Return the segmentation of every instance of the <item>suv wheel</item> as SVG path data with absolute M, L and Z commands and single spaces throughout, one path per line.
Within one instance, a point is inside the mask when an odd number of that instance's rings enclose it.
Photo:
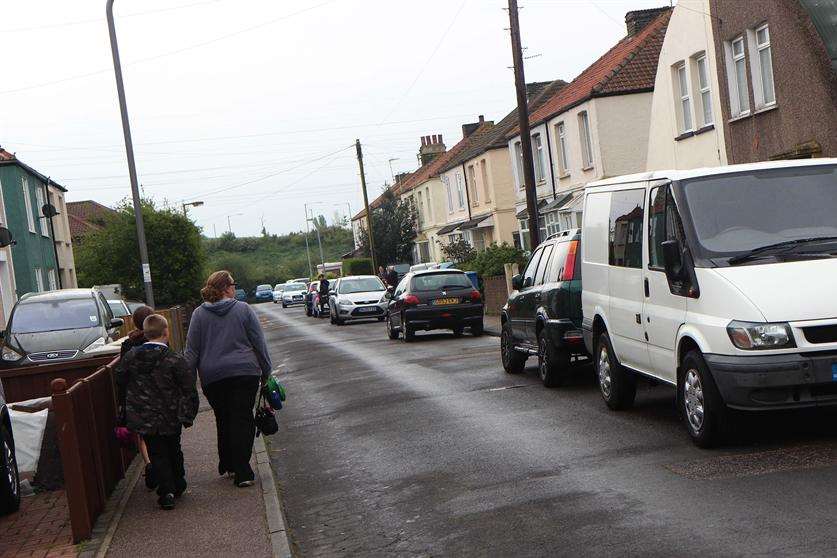
M 596 371 L 601 394 L 608 407 L 613 410 L 621 410 L 629 408 L 633 404 L 636 393 L 636 378 L 619 364 L 614 353 L 607 333 L 602 333 L 598 341 L 596 361 Z
M 527 358 L 527 355 L 515 350 L 513 337 L 510 324 L 507 322 L 503 324 L 501 334 L 501 358 L 503 366 L 506 372 L 510 374 L 518 374 L 523 372 Z
M 538 339 L 538 368 L 540 377 L 545 387 L 549 388 L 558 387 L 564 384 L 568 376 L 570 360 L 569 353 L 565 350 L 556 348 L 549 340 L 545 328 L 541 330 Z
M 684 357 L 681 368 L 684 372 L 680 375 L 678 400 L 687 430 L 693 442 L 699 447 L 708 448 L 713 446 L 722 441 L 727 414 L 723 401 L 705 362 L 699 351 L 691 351 Z
M 399 332 L 393 328 L 389 314 L 387 314 L 386 319 L 386 326 L 389 339 L 393 340 L 397 340 L 399 336 Z
M 12 446 L 11 437 L 4 426 L 0 424 L 0 514 L 10 513 L 18 510 L 20 502 L 20 490 L 18 469 L 16 459 L 15 452 Z

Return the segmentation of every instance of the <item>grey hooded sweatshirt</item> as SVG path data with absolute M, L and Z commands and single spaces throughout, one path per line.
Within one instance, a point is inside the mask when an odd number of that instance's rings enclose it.
M 266 376 L 272 371 L 272 365 L 262 330 L 254 311 L 248 304 L 232 299 L 224 299 L 214 303 L 205 302 L 193 312 L 188 330 L 185 355 L 190 365 L 198 371 L 202 386 L 206 386 L 220 380 L 237 376 Z

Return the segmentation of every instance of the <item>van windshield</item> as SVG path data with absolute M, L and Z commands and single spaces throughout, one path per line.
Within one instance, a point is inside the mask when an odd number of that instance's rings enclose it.
M 707 258 L 732 256 L 766 246 L 797 240 L 825 237 L 837 237 L 837 166 L 822 166 L 773 169 L 730 175 L 699 178 L 681 182 L 689 213 L 701 249 Z
M 98 308 L 93 299 L 86 298 L 82 299 L 69 299 L 38 302 L 20 303 L 14 311 L 10 331 L 14 334 L 35 333 L 61 330 L 89 328 L 98 326 L 100 322 Z

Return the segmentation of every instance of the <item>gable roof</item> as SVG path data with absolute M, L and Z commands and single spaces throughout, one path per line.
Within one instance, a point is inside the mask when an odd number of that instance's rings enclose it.
M 536 125 L 591 98 L 650 91 L 653 90 L 660 51 L 672 10 L 664 7 L 657 16 L 636 34 L 624 37 L 606 53 L 584 70 L 568 85 L 562 88 L 548 99 L 536 110 L 530 113 L 530 125 Z M 519 127 L 515 125 L 506 138 L 519 134 Z
M 50 178 L 44 175 L 28 165 L 17 159 L 16 154 L 11 153 L 0 147 L 0 165 L 17 165 L 36 177 L 44 183 L 57 188 L 66 193 L 67 189 L 62 186 Z
M 91 231 L 101 230 L 102 226 L 98 223 L 105 219 L 109 215 L 116 213 L 116 211 L 99 203 L 92 200 L 85 200 L 87 201 L 66 202 L 67 214 L 72 238 L 77 238 Z

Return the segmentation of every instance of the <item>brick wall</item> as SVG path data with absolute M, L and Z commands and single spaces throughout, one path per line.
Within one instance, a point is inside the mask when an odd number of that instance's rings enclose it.
M 483 278 L 485 305 L 485 313 L 488 315 L 499 315 L 501 309 L 505 304 L 508 297 L 505 276 Z

